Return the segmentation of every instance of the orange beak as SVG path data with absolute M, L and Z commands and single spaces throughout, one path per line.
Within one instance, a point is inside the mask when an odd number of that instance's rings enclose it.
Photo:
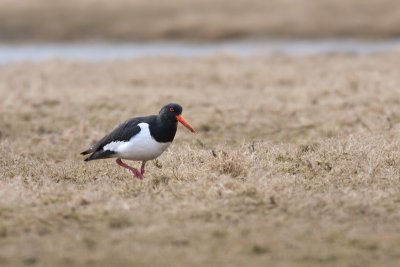
M 188 122 L 184 119 L 182 115 L 178 115 L 177 117 L 176 115 L 177 120 L 180 122 L 187 128 L 192 132 L 195 133 L 195 131 Z

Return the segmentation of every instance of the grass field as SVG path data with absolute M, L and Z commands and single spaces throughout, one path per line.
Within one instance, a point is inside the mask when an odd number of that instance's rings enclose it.
M 112 41 L 130 41 L 162 39 L 176 39 L 203 41 L 250 37 L 261 38 L 338 38 L 342 37 L 363 38 L 400 38 L 400 3 L 396 0 L 283 0 L 276 1 L 268 0 L 171 0 L 167 1 L 129 0 L 106 1 L 102 0 L 71 0 L 65 1 L 43 0 L 16 1 L 10 0 L 0 0 L 0 40 L 13 42 L 28 41 L 44 42 L 55 41 L 91 41 L 95 40 Z
M 283 56 L 240 58 L 229 56 L 184 59 L 169 57 L 98 63 L 62 61 L 0 65 L 0 266 L 328 266 L 398 266 L 400 262 L 400 137 L 399 52 L 392 53 L 366 56 L 348 55 L 335 55 L 291 57 Z M 167 102 L 179 102 L 184 108 L 184 115 L 198 131 L 195 136 L 180 125 L 175 142 L 157 161 L 148 164 L 145 180 L 141 182 L 110 160 L 85 163 L 79 153 L 118 123 L 132 116 L 157 113 L 160 107 Z

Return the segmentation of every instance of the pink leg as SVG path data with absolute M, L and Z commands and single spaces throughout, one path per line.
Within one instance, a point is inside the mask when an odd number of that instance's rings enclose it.
M 120 158 L 117 158 L 116 163 L 121 166 L 125 168 L 126 168 L 131 171 L 134 176 L 142 180 L 143 178 L 143 177 L 142 173 L 138 171 L 138 170 L 130 166 L 123 162 L 122 161 Z
M 145 168 L 146 161 L 142 161 L 141 170 L 141 175 L 143 176 L 145 172 L 144 166 Z

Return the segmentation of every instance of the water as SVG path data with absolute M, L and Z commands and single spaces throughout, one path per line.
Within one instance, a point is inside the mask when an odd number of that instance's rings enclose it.
M 16 45 L 0 44 L 0 63 L 5 63 L 27 61 L 41 61 L 51 59 L 74 59 L 92 61 L 98 61 L 120 59 L 132 59 L 140 57 L 172 56 L 191 57 L 220 54 L 232 54 L 245 57 L 256 55 L 269 55 L 278 53 L 290 55 L 324 54 L 331 53 L 356 53 L 360 54 L 384 52 L 400 48 L 400 38 L 395 40 L 373 41 L 345 40 L 308 40 L 286 41 L 272 41 L 268 40 L 260 41 L 249 40 L 241 41 L 234 41 L 211 43 L 156 42 L 148 43 L 106 43 L 58 44 L 28 44 Z

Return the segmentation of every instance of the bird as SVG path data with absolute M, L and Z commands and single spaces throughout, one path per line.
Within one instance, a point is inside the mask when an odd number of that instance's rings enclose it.
M 122 123 L 96 143 L 88 149 L 82 152 L 81 155 L 86 155 L 90 154 L 84 161 L 89 161 L 101 159 L 115 158 L 118 165 L 127 169 L 136 177 L 141 180 L 144 178 L 145 169 L 145 165 L 147 161 L 155 159 L 163 153 L 173 141 L 178 127 L 178 121 L 193 133 L 196 132 L 186 119 L 182 115 L 183 108 L 179 104 L 173 103 L 169 103 L 161 108 L 158 115 L 154 115 L 131 118 Z M 141 161 L 140 171 L 133 167 L 122 161 L 123 160 Z

